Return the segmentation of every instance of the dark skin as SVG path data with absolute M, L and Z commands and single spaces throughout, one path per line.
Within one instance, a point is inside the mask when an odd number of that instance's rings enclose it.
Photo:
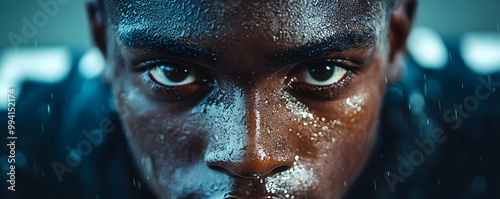
M 114 91 L 114 96 L 134 158 L 145 179 L 159 198 L 340 198 L 353 182 L 363 166 L 371 150 L 375 137 L 378 117 L 386 84 L 396 81 L 400 72 L 399 56 L 404 50 L 405 41 L 411 26 L 411 14 L 414 8 L 414 2 L 401 3 L 392 13 L 384 1 L 341 1 L 337 3 L 326 1 L 272 1 L 216 1 L 192 2 L 155 0 L 148 3 L 105 1 L 106 16 L 94 2 L 89 4 L 88 8 L 95 43 L 106 57 L 107 65 L 104 76 Z

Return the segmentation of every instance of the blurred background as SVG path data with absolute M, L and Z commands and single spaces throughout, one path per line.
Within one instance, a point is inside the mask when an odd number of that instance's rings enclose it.
M 500 22 L 500 16 L 498 12 L 500 4 L 499 0 L 441 0 L 437 1 L 429 0 L 419 0 L 419 8 L 417 12 L 417 17 L 415 21 L 415 26 L 423 26 L 433 29 L 443 37 L 458 39 L 466 33 L 475 32 L 498 32 L 498 26 Z M 48 46 L 56 46 L 61 45 L 73 48 L 85 49 L 91 47 L 91 42 L 85 10 L 85 0 L 64 0 L 69 2 L 61 6 L 61 9 L 53 17 L 49 17 L 48 22 L 45 26 L 39 28 L 39 32 L 27 43 L 22 45 L 23 47 Z M 11 47 L 9 40 L 5 36 L 10 32 L 20 34 L 23 23 L 22 18 L 25 17 L 29 19 L 37 12 L 42 10 L 37 1 L 29 0 L 17 0 L 15 1 L 3 1 L 0 10 L 0 35 L 4 35 L 0 41 L 0 49 L 4 50 Z
M 376 146 L 369 162 L 347 198 L 500 198 L 500 96 L 495 86 L 488 87 L 489 97 L 483 100 L 477 100 L 476 89 L 480 84 L 485 88 L 500 81 L 500 0 L 419 0 L 414 27 L 408 41 L 407 49 L 409 54 L 402 82 L 388 88 L 381 120 L 382 124 Z M 16 103 L 22 104 L 16 110 L 16 122 L 19 140 L 16 156 L 18 192 L 13 195 L 5 189 L 8 169 L 6 146 L 2 147 L 0 158 L 2 178 L 1 198 L 29 198 L 36 196 L 59 198 L 150 198 L 149 192 L 141 183 L 130 163 L 113 104 L 109 99 L 109 91 L 104 89 L 99 77 L 104 67 L 102 57 L 92 45 L 89 32 L 84 0 L 61 0 L 57 11 L 48 12 L 34 0 L 17 0 L 13 1 L 2 1 L 0 12 L 0 91 L 4 92 L 10 87 L 16 87 Z M 435 129 L 441 129 L 448 137 L 445 143 L 436 145 L 435 152 L 431 154 L 402 182 L 396 183 L 393 190 L 387 180 L 388 173 L 397 174 L 401 161 L 399 157 L 409 160 L 412 152 L 419 149 L 413 141 L 431 138 Z M 116 133 L 107 134 L 104 143 L 93 147 L 94 152 L 82 160 L 72 148 L 86 138 L 79 132 L 98 128 L 103 119 L 110 119 L 116 127 Z M 54 172 L 53 162 L 64 162 L 67 155 L 75 161 L 81 161 L 80 165 L 64 174 L 62 183 Z M 0 124 L 2 136 L 6 135 L 7 119 L 2 117 Z M 0 115 L 6 115 L 6 100 L 0 100 Z M 462 118 L 462 124 L 455 126 L 456 118 Z

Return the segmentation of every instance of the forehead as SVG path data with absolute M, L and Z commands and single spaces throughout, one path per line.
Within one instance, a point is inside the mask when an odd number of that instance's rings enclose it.
M 195 45 L 202 43 L 210 45 L 208 41 L 216 40 L 234 42 L 251 42 L 256 38 L 265 40 L 277 48 L 281 47 L 286 48 L 317 42 L 333 35 L 339 35 L 354 31 L 364 33 L 368 35 L 376 35 L 380 33 L 386 20 L 386 4 L 384 0 L 369 1 L 365 0 L 302 0 L 268 1 L 222 0 L 188 1 L 184 0 L 138 0 L 134 1 L 122 0 L 111 0 L 108 9 L 111 13 L 111 22 L 121 38 L 140 37 L 147 37 L 151 40 L 159 41 L 164 40 L 180 42 Z

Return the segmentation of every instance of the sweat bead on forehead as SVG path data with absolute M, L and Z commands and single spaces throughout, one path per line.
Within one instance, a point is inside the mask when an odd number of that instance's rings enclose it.
M 383 34 L 386 27 L 388 6 L 386 1 L 257 1 L 158 1 L 114 1 L 110 7 L 112 15 L 116 17 L 112 22 L 121 42 L 128 46 L 137 46 L 157 49 L 168 48 L 179 51 L 191 51 L 194 55 L 198 49 L 210 53 L 215 58 L 219 56 L 223 58 L 226 51 L 242 51 L 237 46 L 244 45 L 256 38 L 261 38 L 273 42 L 266 42 L 266 47 L 254 42 L 254 50 L 273 54 L 277 56 L 289 49 L 300 46 L 304 56 L 309 57 L 317 55 L 333 48 L 338 49 L 374 43 L 377 35 Z M 315 45 L 326 41 L 337 44 L 335 46 Z M 223 50 L 211 47 L 224 44 L 231 46 Z M 196 49 L 180 49 L 179 43 Z M 255 58 L 251 52 L 241 52 L 247 54 L 245 58 Z M 288 57 L 282 57 L 287 61 Z M 239 38 L 249 38 L 244 40 Z M 280 60 L 277 58 L 270 60 Z
M 147 183 L 159 198 L 338 198 L 342 196 L 363 167 L 372 146 L 385 87 L 384 77 L 389 55 L 389 24 L 392 3 L 385 1 L 339 0 L 335 1 L 303 0 L 271 1 L 202 1 L 137 0 L 133 1 L 110 0 L 101 2 L 105 5 L 108 75 L 117 105 L 136 164 Z

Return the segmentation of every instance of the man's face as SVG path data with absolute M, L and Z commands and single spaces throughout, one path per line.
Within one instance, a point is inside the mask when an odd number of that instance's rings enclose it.
M 160 198 L 222 198 L 226 197 L 245 198 L 337 198 L 343 195 L 363 166 L 370 152 L 375 136 L 378 116 L 386 83 L 385 75 L 389 57 L 387 4 L 377 1 L 322 1 L 316 0 L 268 1 L 191 1 L 139 0 L 129 2 L 113 1 L 107 3 L 107 58 L 109 75 L 118 109 L 126 130 L 126 135 L 136 161 L 146 181 Z

